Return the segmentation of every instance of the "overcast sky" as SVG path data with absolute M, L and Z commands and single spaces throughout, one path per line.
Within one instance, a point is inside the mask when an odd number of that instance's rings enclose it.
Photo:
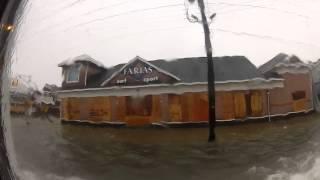
M 157 59 L 169 59 L 194 56 L 205 56 L 203 30 L 200 24 L 188 22 L 185 15 L 184 0 L 28 0 L 31 2 L 27 6 L 16 44 L 16 50 L 13 59 L 13 73 L 26 74 L 30 75 L 40 88 L 46 83 L 61 84 L 61 69 L 56 65 L 65 59 L 83 54 L 87 54 L 106 65 L 106 67 L 126 62 L 138 55 L 148 60 Z M 217 13 L 215 20 L 211 23 L 212 39 L 215 56 L 232 55 L 243 55 L 247 57 L 257 66 L 267 61 L 280 52 L 297 55 L 304 61 L 314 61 L 320 58 L 320 15 L 319 11 L 320 0 L 206 0 L 207 14 Z M 189 10 L 197 15 L 197 5 Z

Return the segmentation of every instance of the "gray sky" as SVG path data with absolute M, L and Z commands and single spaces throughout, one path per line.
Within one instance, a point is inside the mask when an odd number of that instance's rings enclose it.
M 58 63 L 70 57 L 87 54 L 108 66 L 126 62 L 138 55 L 148 60 L 157 59 L 169 59 L 193 56 L 205 56 L 203 30 L 200 24 L 188 22 L 185 15 L 184 0 L 28 0 L 31 2 L 27 7 L 16 45 L 16 51 L 13 57 L 13 73 L 32 75 L 32 79 L 37 83 L 40 88 L 46 83 L 61 84 L 61 69 L 57 67 Z M 304 61 L 314 61 L 320 58 L 320 15 L 319 11 L 320 0 L 207 0 L 208 14 L 216 12 L 217 16 L 210 26 L 213 32 L 212 39 L 215 56 L 230 55 L 243 55 L 249 58 L 255 65 L 259 66 L 280 52 L 297 55 Z M 191 8 L 191 12 L 198 13 L 197 7 Z

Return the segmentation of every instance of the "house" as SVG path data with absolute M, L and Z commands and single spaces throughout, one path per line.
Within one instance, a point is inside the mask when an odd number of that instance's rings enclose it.
M 316 111 L 320 112 L 320 58 L 318 61 L 309 64 L 311 67 L 313 82 L 313 94 L 314 106 Z
M 313 96 L 313 90 L 312 85 L 313 83 L 311 69 L 309 65 L 300 60 L 297 56 L 280 53 L 273 58 L 269 61 L 259 67 L 259 71 L 264 74 L 266 78 L 280 78 L 284 80 L 284 88 L 278 88 L 270 89 L 269 92 L 270 113 L 272 116 L 285 115 L 299 113 L 306 113 L 311 111 L 314 109 Z
M 38 106 L 39 112 L 48 113 L 59 115 L 60 107 L 60 102 L 57 98 L 57 92 L 59 89 L 59 87 L 53 84 L 45 84 L 43 88 L 42 89 L 42 94 L 36 100 Z
M 154 60 L 148 61 L 138 56 L 124 64 L 120 64 L 107 68 L 101 63 L 86 55 L 82 55 L 62 62 L 58 66 L 62 68 L 64 78 L 58 95 L 61 100 L 60 117 L 63 122 L 81 122 L 97 124 L 134 126 L 151 124 L 156 125 L 196 124 L 207 123 L 208 119 L 207 76 L 207 59 L 203 57 L 182 58 L 169 61 L 165 60 Z M 270 115 L 267 99 L 268 93 L 276 89 L 284 88 L 284 79 L 279 76 L 266 79 L 262 73 L 244 56 L 225 56 L 223 57 L 214 57 L 216 92 L 216 115 L 219 122 L 228 122 L 249 119 L 263 118 Z
M 31 113 L 34 111 L 33 104 L 34 97 L 37 95 L 37 87 L 35 83 L 31 80 L 31 76 L 23 75 L 19 74 L 12 77 L 11 76 L 10 96 L 11 112 L 18 113 L 24 113 L 28 111 Z

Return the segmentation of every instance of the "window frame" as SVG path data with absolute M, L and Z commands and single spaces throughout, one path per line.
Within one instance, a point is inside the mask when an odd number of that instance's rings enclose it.
M 81 72 L 82 64 L 72 64 L 74 65 L 70 66 L 66 73 L 66 83 L 78 83 L 80 80 L 80 76 Z M 77 76 L 77 80 L 69 80 L 70 74 L 72 72 L 73 68 L 78 68 L 78 72 L 79 72 Z

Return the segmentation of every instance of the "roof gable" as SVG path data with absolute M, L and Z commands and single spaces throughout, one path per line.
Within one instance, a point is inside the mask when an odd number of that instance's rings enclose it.
M 181 79 L 167 71 L 162 69 L 151 63 L 138 56 L 135 57 L 135 58 L 130 61 L 125 65 L 122 66 L 119 70 L 115 72 L 106 80 L 100 85 L 103 86 L 125 86 L 136 85 L 157 84 L 169 84 L 174 83 L 180 81 L 180 80 Z
M 296 65 L 304 66 L 305 64 L 304 62 L 299 59 L 300 58 L 295 55 L 289 55 L 282 53 L 280 53 L 277 55 L 269 61 L 259 67 L 259 70 L 260 72 L 265 74 L 266 73 L 273 70 L 279 66 L 284 65 L 288 67 L 291 65 L 297 66 Z
M 283 53 L 280 53 L 278 54 L 270 60 L 265 63 L 258 68 L 261 73 L 265 73 L 273 69 L 275 65 L 283 61 L 288 58 L 290 57 L 288 55 Z

